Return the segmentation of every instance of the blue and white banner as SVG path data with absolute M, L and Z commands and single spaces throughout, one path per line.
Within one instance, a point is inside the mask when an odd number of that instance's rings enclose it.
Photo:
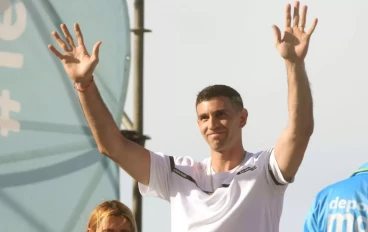
M 73 84 L 65 72 L 61 63 L 46 47 L 50 43 L 59 48 L 50 33 L 55 30 L 61 35 L 60 23 L 65 23 L 69 28 L 74 37 L 73 23 L 78 22 L 82 30 L 87 49 L 91 52 L 93 44 L 99 40 L 103 41 L 100 51 L 100 61 L 95 74 L 95 81 L 107 106 L 119 125 L 126 97 L 129 76 L 130 58 L 130 30 L 127 6 L 125 0 L 0 0 L 0 231 L 55 232 L 70 232 L 85 231 L 90 211 L 104 199 L 119 199 L 118 167 L 99 153 L 85 119 Z

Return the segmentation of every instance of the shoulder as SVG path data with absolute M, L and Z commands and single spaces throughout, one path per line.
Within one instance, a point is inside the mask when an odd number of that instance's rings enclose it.
M 255 164 L 259 164 L 264 163 L 268 164 L 270 159 L 270 157 L 273 153 L 273 148 L 270 148 L 270 149 L 258 151 L 259 152 L 252 153 L 248 152 L 247 155 L 246 159 L 249 160 Z
M 349 189 L 348 187 L 349 183 L 349 179 L 344 179 L 326 186 L 317 193 L 316 198 L 317 199 L 322 200 L 326 198 L 336 194 L 341 193 L 341 191 L 345 191 L 344 192 Z
M 192 158 L 188 156 L 184 156 L 182 157 L 178 156 L 174 156 L 166 153 L 153 151 L 149 150 L 151 157 L 155 158 L 154 159 L 158 158 L 157 159 L 161 158 L 169 160 L 172 162 L 173 162 L 178 165 L 184 165 L 189 166 L 194 165 L 196 161 Z
M 255 153 L 249 152 L 247 152 L 245 159 L 240 166 L 240 170 L 238 170 L 237 175 L 250 171 L 254 171 L 258 172 L 263 170 L 265 169 L 265 165 L 263 164 L 267 161 L 265 160 L 269 160 L 269 155 L 267 151 L 260 151 Z M 206 163 L 206 160 L 203 162 Z
M 178 156 L 169 156 L 169 159 L 177 166 L 181 166 L 192 167 L 197 166 L 201 166 L 204 164 L 201 162 L 199 162 L 193 159 L 192 157 L 188 156 L 176 157 Z
M 314 200 L 313 206 L 311 210 L 314 213 L 318 212 L 321 213 L 323 212 L 326 213 L 325 210 L 327 205 L 331 206 L 338 204 L 339 200 L 344 202 L 346 197 L 351 195 L 352 191 L 356 191 L 355 189 L 349 188 L 349 179 L 344 179 L 326 186 L 323 188 L 315 195 Z M 345 203 L 342 204 L 346 204 L 346 201 Z
M 262 150 L 250 155 L 248 158 L 247 164 L 252 164 L 256 170 L 257 169 L 259 173 L 263 173 L 265 178 L 266 178 L 268 183 L 273 186 L 280 186 L 282 190 L 286 189 L 286 186 L 294 181 L 294 178 L 290 180 L 289 181 L 284 178 L 276 160 L 274 153 L 274 149 L 272 146 L 271 148 L 264 150 Z
M 178 169 L 182 171 L 186 170 L 195 169 L 201 169 L 206 167 L 204 162 L 198 162 L 191 157 L 189 156 L 174 156 L 164 153 L 160 152 L 156 152 L 150 151 L 152 161 L 153 160 L 159 160 L 161 159 L 166 161 L 166 162 L 169 166 L 172 172 L 174 169 Z

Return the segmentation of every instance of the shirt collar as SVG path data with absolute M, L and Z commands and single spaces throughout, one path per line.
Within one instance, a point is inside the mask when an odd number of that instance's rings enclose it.
M 361 166 L 358 170 L 353 173 L 352 176 L 354 176 L 360 173 L 368 173 L 368 163 L 365 163 L 365 164 Z

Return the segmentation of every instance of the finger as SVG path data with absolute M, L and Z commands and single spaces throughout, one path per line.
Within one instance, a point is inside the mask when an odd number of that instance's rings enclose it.
M 284 26 L 288 27 L 291 27 L 291 8 L 290 4 L 287 4 L 286 9 L 286 25 Z
M 92 52 L 92 57 L 91 55 L 92 60 L 99 60 L 99 49 L 102 42 L 100 41 L 98 41 L 94 46 Z
M 50 44 L 49 43 L 48 47 L 51 52 L 61 60 L 65 57 L 52 45 Z
M 280 43 L 281 43 L 281 32 L 279 28 L 275 25 L 272 25 L 273 31 L 274 29 L 275 41 L 276 39 L 275 43 L 276 45 Z
M 308 6 L 303 6 L 302 9 L 300 19 L 300 23 L 299 25 L 304 28 L 306 24 L 307 7 Z
M 69 49 L 64 41 L 60 38 L 59 34 L 55 31 L 54 32 L 53 30 L 52 35 L 55 39 L 60 47 L 62 49 L 66 52 L 70 50 Z
M 299 5 L 300 5 L 299 1 L 295 1 L 294 5 L 293 20 L 293 26 L 297 28 L 299 25 Z
M 316 17 L 313 21 L 311 26 L 307 33 L 308 35 L 312 35 L 312 34 L 314 31 L 317 25 L 318 21 L 318 20 Z
M 76 31 L 76 36 L 78 41 L 78 45 L 81 46 L 85 46 L 84 43 L 83 37 L 79 24 L 75 23 L 74 25 L 75 33 Z
M 73 39 L 66 25 L 65 24 L 61 24 L 61 26 L 60 26 L 63 32 L 67 42 L 70 47 L 73 48 L 75 47 Z

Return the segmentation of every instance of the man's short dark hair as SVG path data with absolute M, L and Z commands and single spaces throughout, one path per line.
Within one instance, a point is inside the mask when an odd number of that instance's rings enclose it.
M 208 101 L 214 98 L 219 97 L 225 97 L 229 98 L 232 103 L 237 107 L 240 109 L 244 108 L 242 99 L 239 93 L 234 89 L 228 86 L 224 85 L 212 85 L 205 88 L 198 93 L 196 101 L 196 106 L 200 103 L 204 101 Z

